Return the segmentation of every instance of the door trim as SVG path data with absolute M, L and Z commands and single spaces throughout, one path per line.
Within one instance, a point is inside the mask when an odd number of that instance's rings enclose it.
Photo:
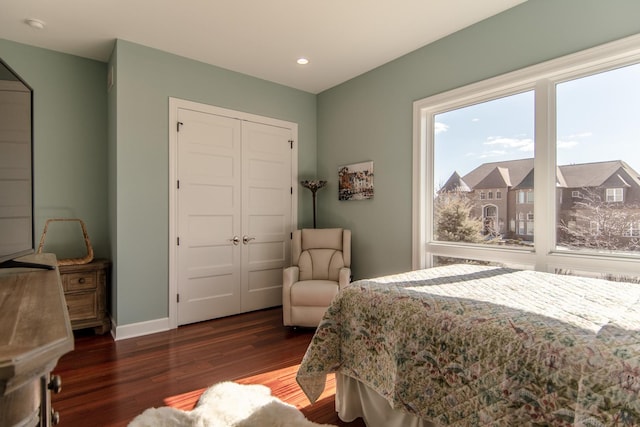
M 293 146 L 291 152 L 291 185 L 292 189 L 291 220 L 292 231 L 297 228 L 298 196 L 297 178 L 298 174 L 298 124 L 273 118 L 266 117 L 176 98 L 169 97 L 169 118 L 168 122 L 169 140 L 169 230 L 168 250 L 169 256 L 168 275 L 169 279 L 168 288 L 168 302 L 169 328 L 174 329 L 178 327 L 178 309 L 177 296 L 178 292 L 177 243 L 178 236 L 177 231 L 177 172 L 178 165 L 177 158 L 178 120 L 178 109 L 187 109 L 202 112 L 253 122 L 290 129 L 293 136 Z

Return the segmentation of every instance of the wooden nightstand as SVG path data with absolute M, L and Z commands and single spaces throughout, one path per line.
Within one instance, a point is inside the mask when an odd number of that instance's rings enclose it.
M 97 259 L 87 264 L 71 265 L 62 265 L 58 267 L 63 287 L 71 324 L 74 330 L 93 327 L 96 334 L 103 334 L 110 329 L 110 322 L 106 313 L 106 284 L 111 264 L 109 260 Z

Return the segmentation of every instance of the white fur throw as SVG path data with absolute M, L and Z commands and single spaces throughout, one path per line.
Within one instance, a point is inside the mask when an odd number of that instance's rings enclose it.
M 212 386 L 203 393 L 193 411 L 185 411 L 169 407 L 149 408 L 135 418 L 129 423 L 128 427 L 336 427 L 334 426 L 317 424 L 306 419 L 302 413 L 293 406 L 282 401 L 271 395 L 271 391 L 268 387 L 261 385 L 243 385 L 232 382 L 224 382 Z

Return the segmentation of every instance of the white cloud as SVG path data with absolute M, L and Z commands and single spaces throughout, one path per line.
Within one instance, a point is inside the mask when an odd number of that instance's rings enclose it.
M 592 132 L 586 131 L 587 132 L 583 132 L 570 135 L 566 138 L 571 139 L 575 139 L 591 137 L 593 134 Z
M 474 118 L 470 121 L 474 122 L 478 122 L 481 120 L 478 118 Z
M 449 127 L 447 124 L 440 122 L 435 122 L 434 131 L 435 129 L 435 134 L 438 134 L 442 132 L 446 132 L 447 131 Z
M 576 141 L 572 141 L 558 140 L 556 144 L 558 149 L 570 149 L 575 147 L 580 144 Z
M 495 146 L 501 146 L 507 149 L 517 149 L 521 151 L 530 152 L 534 151 L 534 143 L 533 139 L 529 138 L 525 138 L 521 139 L 517 138 L 491 137 L 490 136 L 484 144 L 484 145 Z

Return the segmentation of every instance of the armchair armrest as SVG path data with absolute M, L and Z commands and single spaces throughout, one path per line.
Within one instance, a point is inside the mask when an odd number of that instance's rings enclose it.
M 299 267 L 293 266 L 283 269 L 282 305 L 283 307 L 283 320 L 285 325 L 291 325 L 291 314 L 290 310 L 291 304 L 291 289 L 292 285 L 298 281 L 299 277 Z
M 283 287 L 291 288 L 289 287 L 295 282 L 299 281 L 299 267 L 295 266 L 290 266 L 292 267 L 288 267 L 283 270 Z
M 344 267 L 340 269 L 339 274 L 339 289 L 341 290 L 347 285 L 351 282 L 351 269 L 349 268 Z

